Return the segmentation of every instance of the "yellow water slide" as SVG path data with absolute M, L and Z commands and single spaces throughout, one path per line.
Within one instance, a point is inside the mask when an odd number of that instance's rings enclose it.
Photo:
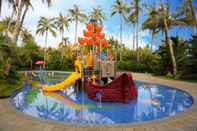
M 54 85 L 43 85 L 42 88 L 43 91 L 57 91 L 62 89 L 66 87 L 67 86 L 68 86 L 73 83 L 77 80 L 81 78 L 81 73 L 80 73 L 82 69 L 82 67 L 81 63 L 79 59 L 78 58 L 75 62 L 75 66 L 76 72 L 71 73 L 65 80 L 61 82 Z
M 67 86 L 68 86 L 73 83 L 77 80 L 81 78 L 81 74 L 76 72 L 75 72 L 70 75 L 63 81 L 54 85 L 46 85 L 42 86 L 42 90 L 47 91 L 57 91 L 62 89 L 66 87 Z

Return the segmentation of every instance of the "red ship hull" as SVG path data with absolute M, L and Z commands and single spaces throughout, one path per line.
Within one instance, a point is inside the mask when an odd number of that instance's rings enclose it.
M 89 80 L 88 79 L 85 83 L 85 86 L 86 92 L 88 96 L 88 98 L 98 101 L 101 99 L 101 101 L 106 102 L 116 102 L 127 103 L 136 97 L 137 97 L 137 90 L 133 81 L 132 76 L 131 74 L 123 74 L 121 75 L 110 83 L 105 85 L 101 85 L 96 83 L 97 84 L 93 84 L 93 82 Z M 98 98 L 98 93 L 99 95 L 100 98 Z

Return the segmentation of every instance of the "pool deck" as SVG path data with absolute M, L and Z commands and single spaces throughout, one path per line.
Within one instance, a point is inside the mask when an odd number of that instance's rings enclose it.
M 194 99 L 194 103 L 192 107 L 186 111 L 182 113 L 179 113 L 175 116 L 154 121 L 146 122 L 138 124 L 119 125 L 115 126 L 95 126 L 71 125 L 58 122 L 50 121 L 31 117 L 20 112 L 18 112 L 10 105 L 9 100 L 10 99 L 1 99 L 0 102 L 0 131 L 197 131 L 197 84 L 195 83 L 191 83 L 179 81 L 169 80 L 163 79 L 146 74 L 134 73 L 133 76 L 135 80 L 140 80 L 146 82 L 151 82 L 151 83 L 167 85 L 173 87 L 186 91 L 192 95 Z

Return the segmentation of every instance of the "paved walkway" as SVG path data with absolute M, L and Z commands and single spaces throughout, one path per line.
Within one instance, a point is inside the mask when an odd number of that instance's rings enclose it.
M 43 120 L 31 117 L 19 112 L 12 108 L 10 104 L 8 99 L 0 100 L 0 131 L 197 131 L 197 84 L 178 81 L 168 80 L 166 80 L 152 76 L 147 74 L 142 74 L 136 73 L 132 75 L 134 75 L 134 79 L 137 80 L 141 80 L 147 82 L 172 86 L 177 88 L 182 89 L 188 92 L 192 95 L 194 99 L 194 103 L 192 107 L 185 112 L 181 113 L 179 113 L 173 117 L 163 119 L 139 124 L 135 124 L 115 126 L 83 126 L 69 125 L 57 122 Z

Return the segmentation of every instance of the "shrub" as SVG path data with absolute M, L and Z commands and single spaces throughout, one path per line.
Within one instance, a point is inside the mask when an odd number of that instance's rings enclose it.
M 74 65 L 73 61 L 75 61 L 71 58 L 68 58 L 62 57 L 60 52 L 58 50 L 54 50 L 56 51 L 51 52 L 49 56 L 48 63 L 47 65 L 49 70 L 58 70 L 69 71 L 74 69 Z
M 118 69 L 121 70 L 129 71 L 138 72 L 149 72 L 150 70 L 150 68 L 148 67 L 149 66 L 142 63 L 139 63 L 132 60 L 128 60 L 126 61 L 119 61 L 118 64 Z

